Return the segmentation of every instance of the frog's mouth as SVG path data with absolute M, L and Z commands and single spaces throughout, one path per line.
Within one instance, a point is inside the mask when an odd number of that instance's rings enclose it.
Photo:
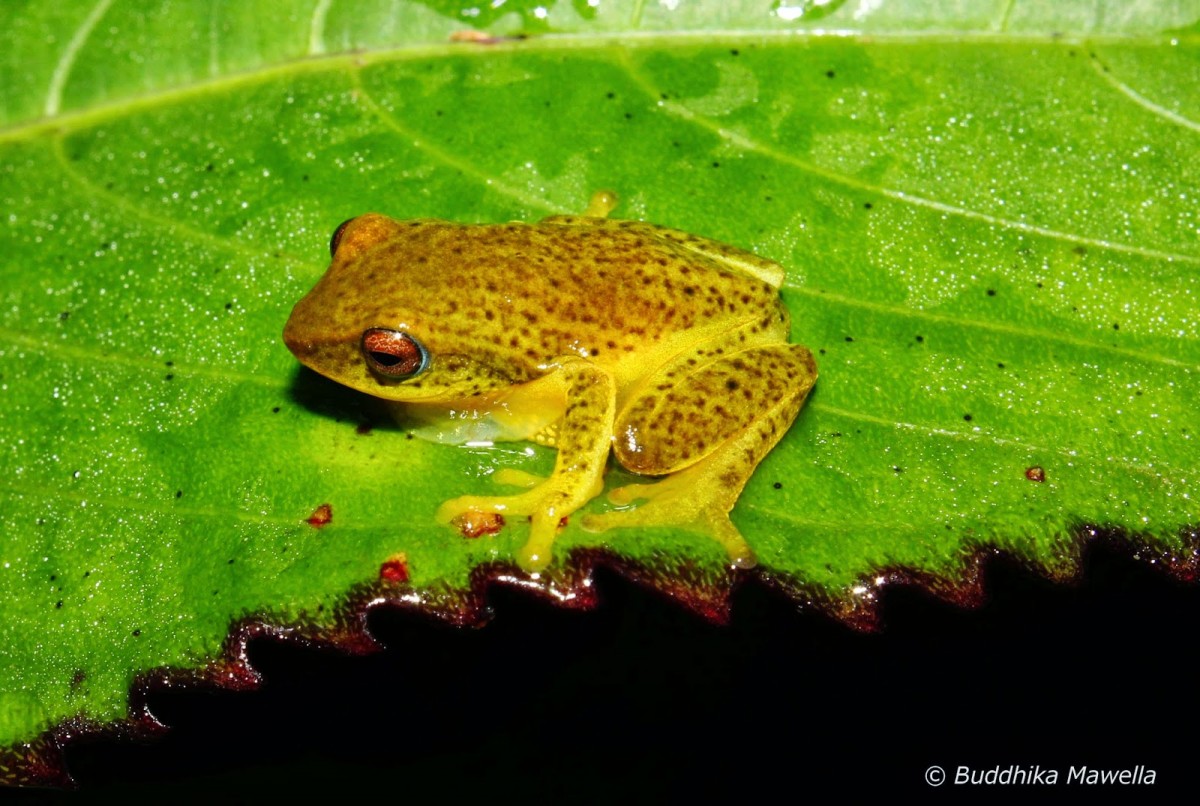
M 310 340 L 289 339 L 285 331 L 285 343 L 294 356 L 306 367 L 322 375 L 349 386 L 360 388 L 370 383 L 369 375 L 357 350 L 347 349 L 344 345 Z
M 401 402 L 435 401 L 440 403 L 477 400 L 491 396 L 514 385 L 513 379 L 491 367 L 463 355 L 451 354 L 429 358 L 420 372 L 407 378 L 395 379 L 367 370 L 369 387 L 359 385 L 358 388 L 385 399 Z

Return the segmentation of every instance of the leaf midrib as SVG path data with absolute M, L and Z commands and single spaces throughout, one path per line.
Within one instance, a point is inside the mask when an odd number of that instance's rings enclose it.
M 901 44 L 927 43 L 1040 44 L 1077 47 L 1086 44 L 1117 44 L 1151 46 L 1171 44 L 1188 46 L 1200 43 L 1200 34 L 1126 34 L 1104 33 L 1075 36 L 1060 34 L 1014 34 L 991 31 L 931 32 L 912 31 L 867 32 L 845 29 L 797 32 L 731 29 L 710 31 L 546 34 L 519 40 L 502 40 L 485 44 L 443 42 L 405 45 L 395 48 L 326 54 L 307 54 L 275 63 L 124 97 L 0 127 L 0 144 L 29 139 L 49 131 L 67 133 L 87 128 L 154 106 L 171 104 L 192 97 L 265 82 L 286 75 L 365 67 L 381 63 L 448 57 L 473 56 L 487 57 L 500 53 L 572 50 L 601 50 L 612 47 L 677 48 L 713 43 L 754 41 L 764 46 L 782 46 L 804 41 L 835 40 L 859 36 L 874 43 Z M 56 78 L 52 75 L 47 97 L 55 91 Z M 69 85 L 69 74 L 64 76 L 61 91 Z

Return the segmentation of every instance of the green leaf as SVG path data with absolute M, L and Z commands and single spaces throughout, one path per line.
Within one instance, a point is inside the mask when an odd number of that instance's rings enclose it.
M 718 619 L 735 578 L 714 542 L 681 529 L 594 535 L 568 525 L 550 571 L 533 580 L 511 564 L 525 527 L 470 541 L 431 520 L 443 498 L 498 489 L 489 476 L 501 466 L 545 473 L 554 454 L 514 443 L 483 451 L 414 441 L 373 402 L 299 369 L 279 337 L 291 306 L 323 273 L 332 227 L 362 211 L 492 222 L 582 210 L 593 190 L 616 189 L 622 217 L 650 220 L 750 249 L 785 265 L 794 339 L 816 352 L 822 378 L 794 427 L 753 477 L 732 516 L 761 561 L 746 574 L 856 623 L 870 623 L 879 586 L 908 579 L 955 597 L 973 590 L 980 555 L 1000 549 L 1055 577 L 1075 573 L 1081 544 L 1099 531 L 1125 540 L 1141 557 L 1194 577 L 1200 383 L 1200 114 L 1197 10 L 1143 2 L 1112 9 L 1090 3 L 843 4 L 838 2 L 644 3 L 258 3 L 99 4 L 0 8 L 0 202 L 7 217 L 0 254 L 0 527 L 5 535 L 0 574 L 0 775 L 9 782 L 62 781 L 59 746 L 71 736 L 120 723 L 146 727 L 151 717 L 130 703 L 130 687 L 155 675 L 250 683 L 239 645 L 254 623 L 288 634 L 365 647 L 364 608 L 388 600 L 464 622 L 485 617 L 482 593 L 498 579 L 570 604 L 589 604 L 589 568 L 607 562 Z M 323 527 L 305 522 L 325 503 L 333 518 Z M 478 41 L 451 40 L 475 25 Z

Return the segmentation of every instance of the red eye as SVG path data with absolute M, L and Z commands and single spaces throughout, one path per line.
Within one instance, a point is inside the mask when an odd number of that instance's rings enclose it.
M 377 374 L 390 379 L 406 379 L 419 373 L 427 367 L 429 362 L 428 352 L 418 341 L 409 335 L 400 331 L 383 328 L 371 328 L 363 332 L 361 343 L 361 350 L 368 366 Z
M 331 257 L 335 255 L 342 236 L 347 226 L 356 219 L 352 218 L 343 222 L 336 228 L 331 237 L 330 244 L 330 251 Z

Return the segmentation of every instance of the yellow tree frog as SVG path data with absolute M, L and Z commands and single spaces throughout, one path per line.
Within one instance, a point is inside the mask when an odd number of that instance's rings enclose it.
M 790 426 L 818 375 L 814 360 L 806 347 L 788 343 L 789 316 L 777 293 L 784 277 L 781 266 L 748 252 L 684 232 L 635 221 L 607 219 L 612 197 L 599 193 L 584 216 L 551 216 L 533 224 L 465 225 L 432 219 L 396 220 L 371 212 L 342 223 L 331 240 L 332 263 L 317 285 L 296 305 L 284 329 L 284 342 L 305 366 L 359 391 L 402 404 L 447 439 L 472 438 L 452 420 L 467 412 L 495 440 L 532 440 L 557 448 L 556 464 L 548 479 L 501 471 L 495 480 L 528 488 L 510 495 L 458 497 L 445 502 L 435 515 L 442 523 L 486 513 L 529 517 L 530 533 L 516 560 L 528 572 L 547 566 L 556 536 L 570 515 L 600 494 L 609 453 L 627 470 L 657 479 L 614 489 L 608 499 L 621 508 L 583 518 L 586 530 L 665 525 L 702 531 L 721 543 L 734 567 L 752 567 L 755 555 L 728 515 L 754 469 Z

